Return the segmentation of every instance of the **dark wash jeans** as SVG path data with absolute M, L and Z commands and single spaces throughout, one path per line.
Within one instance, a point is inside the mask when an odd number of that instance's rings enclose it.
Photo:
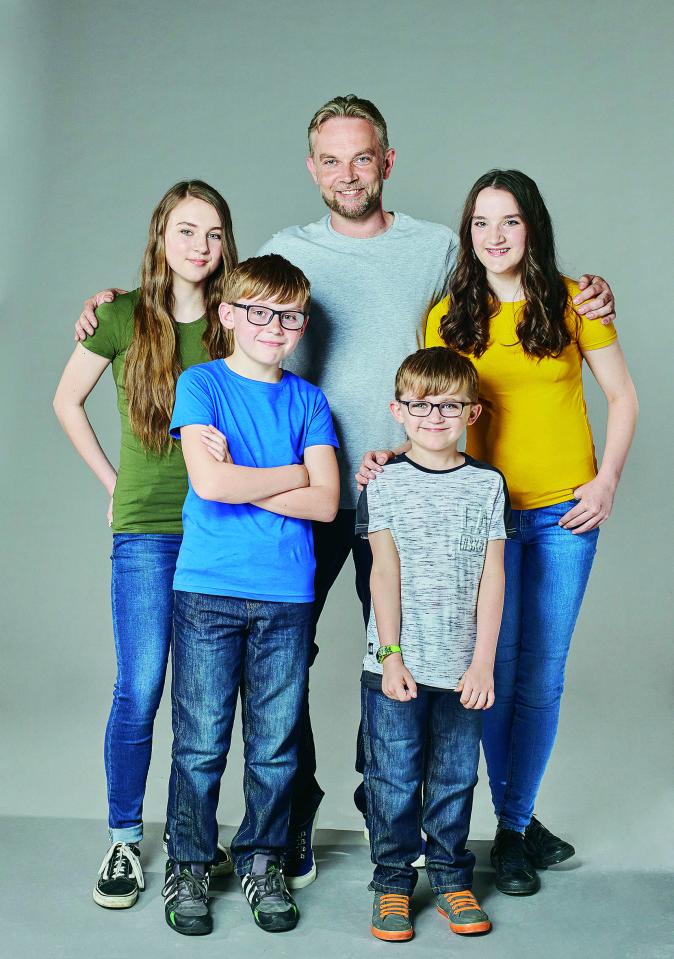
M 471 888 L 475 858 L 466 847 L 470 823 L 474 785 L 476 785 L 483 711 L 465 709 L 460 702 L 460 694 L 450 690 L 442 692 L 419 689 L 417 698 L 406 702 L 389 699 L 379 690 L 361 686 L 361 724 L 365 761 L 364 780 L 372 859 L 375 864 L 373 887 L 380 892 L 412 894 L 417 880 L 417 870 L 410 865 L 421 853 L 421 828 L 427 833 L 426 869 L 434 893 L 452 892 Z
M 142 809 L 151 754 L 154 719 L 163 691 L 172 631 L 173 605 L 173 578 L 182 534 L 117 533 L 113 535 L 111 594 L 113 627 L 117 664 L 117 672 L 111 709 L 105 735 L 104 755 L 108 795 L 110 841 L 139 842 L 143 837 Z
M 317 624 L 329 593 L 350 553 L 354 556 L 356 590 L 362 605 L 365 625 L 369 619 L 370 609 L 370 595 L 369 582 L 372 563 L 372 556 L 368 541 L 355 535 L 355 509 L 340 509 L 332 523 L 315 523 L 313 527 L 316 568 L 314 585 L 315 591 L 311 632 L 312 645 L 310 657 L 310 666 L 314 662 L 319 651 L 315 640 Z M 315 816 L 324 794 L 316 779 L 316 754 L 309 710 L 307 690 L 302 709 L 297 771 L 293 785 L 291 805 L 291 829 L 301 828 Z M 362 787 L 358 787 L 359 807 L 363 804 Z M 362 762 L 358 768 L 362 771 Z
M 296 770 L 299 721 L 306 691 L 313 604 L 268 602 L 176 591 L 174 613 L 172 705 L 174 738 L 168 803 L 169 855 L 180 862 L 210 862 L 216 857 L 218 829 L 216 818 L 221 778 L 226 765 L 239 690 L 241 686 L 245 769 L 244 774 L 245 815 L 231 846 L 237 875 L 246 874 L 256 853 L 281 854 L 287 843 L 291 791 Z

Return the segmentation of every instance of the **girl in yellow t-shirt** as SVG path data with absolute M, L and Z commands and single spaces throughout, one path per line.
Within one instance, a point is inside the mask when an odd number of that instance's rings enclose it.
M 638 403 L 614 327 L 587 320 L 574 311 L 572 301 L 579 288 L 561 275 L 556 265 L 552 222 L 535 182 L 519 171 L 492 170 L 477 181 L 467 197 L 460 226 L 460 251 L 447 296 L 427 317 L 426 347 L 447 345 L 470 357 L 479 372 L 482 415 L 468 431 L 467 454 L 498 467 L 505 474 L 512 500 L 515 531 L 505 549 L 506 593 L 494 671 L 496 702 L 484 715 L 483 744 L 498 827 L 492 853 L 497 889 L 515 896 L 535 893 L 540 885 L 536 870 L 570 858 L 573 846 L 549 832 L 533 815 L 536 797 L 555 739 L 568 650 L 595 553 L 599 525 L 608 518 L 635 428 Z M 598 470 L 582 388 L 582 360 L 586 361 L 608 401 L 608 424 L 602 465 Z M 376 476 L 389 453 L 366 453 L 357 478 L 361 485 Z
M 449 296 L 432 310 L 427 323 L 426 347 L 444 344 L 469 355 L 478 370 L 483 414 L 468 432 L 467 453 L 500 468 L 507 480 L 514 509 L 515 536 L 506 543 L 506 598 L 495 663 L 495 705 L 485 713 L 483 743 L 498 826 L 492 854 L 498 889 L 509 894 L 532 894 L 540 885 L 535 869 L 563 861 L 575 853 L 572 846 L 552 834 L 533 816 L 535 799 L 555 740 L 566 658 L 594 556 L 600 524 L 608 518 L 633 435 L 637 413 L 636 394 L 613 326 L 588 321 L 574 312 L 571 299 L 579 289 L 557 271 L 551 219 L 534 181 L 519 171 L 494 171 L 481 176 L 469 193 L 461 219 L 459 260 L 450 282 Z M 582 389 L 582 359 L 586 361 L 608 401 L 608 421 L 604 454 L 598 470 Z

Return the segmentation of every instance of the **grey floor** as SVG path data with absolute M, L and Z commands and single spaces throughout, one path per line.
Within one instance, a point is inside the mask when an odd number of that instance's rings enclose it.
M 371 873 L 367 844 L 357 833 L 325 831 L 317 833 L 318 881 L 296 894 L 303 918 L 292 933 L 272 936 L 257 929 L 234 877 L 212 883 L 214 931 L 211 936 L 193 940 L 173 933 L 164 923 L 161 895 L 164 862 L 160 824 L 148 825 L 142 854 L 147 887 L 132 910 L 106 911 L 93 902 L 90 889 L 105 848 L 105 832 L 93 821 L 0 818 L 0 846 L 3 852 L 0 876 L 0 956 L 16 959 L 116 959 L 120 957 L 215 956 L 239 959 L 265 954 L 296 959 L 381 956 L 391 951 L 426 957 L 464 956 L 563 959 L 671 959 L 674 955 L 674 876 L 655 873 L 603 872 L 599 863 L 583 862 L 582 854 L 563 865 L 541 873 L 542 889 L 536 896 L 522 899 L 503 896 L 493 888 L 487 843 L 472 843 L 478 859 L 475 892 L 493 919 L 493 931 L 487 936 L 469 938 L 454 936 L 432 906 L 431 894 L 423 873 L 414 898 L 416 938 L 407 944 L 377 942 L 369 934 L 370 893 L 365 889 Z M 220 836 L 225 842 L 232 831 L 223 828 Z

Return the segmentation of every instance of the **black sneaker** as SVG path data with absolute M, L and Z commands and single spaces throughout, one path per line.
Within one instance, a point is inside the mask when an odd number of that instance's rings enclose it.
M 166 863 L 165 883 L 162 892 L 164 898 L 165 918 L 168 925 L 178 933 L 192 936 L 209 934 L 212 930 L 212 918 L 209 911 L 208 889 L 209 883 L 209 873 L 203 864 L 178 863 L 170 859 Z
M 491 850 L 491 861 L 496 871 L 495 885 L 498 890 L 509 895 L 532 895 L 540 889 L 540 880 L 534 867 L 526 857 L 524 846 L 524 835 L 514 830 L 498 826 L 493 846 Z
M 525 852 L 536 868 L 541 869 L 563 862 L 575 855 L 575 848 L 569 843 L 553 834 L 533 816 L 524 833 L 524 844 Z
M 209 871 L 211 878 L 215 878 L 230 875 L 233 871 L 233 862 L 228 850 L 218 842 L 217 847 L 215 860 L 210 865 Z M 164 852 L 168 855 L 168 843 L 170 836 L 167 825 L 165 825 L 162 844 Z
M 316 817 L 314 816 L 303 828 L 290 832 L 288 836 L 288 843 L 282 858 L 282 871 L 288 889 L 301 889 L 312 883 L 317 877 L 317 868 L 313 848 Z
M 277 856 L 263 854 L 256 854 L 250 872 L 241 878 L 242 889 L 252 910 L 256 924 L 265 931 L 274 932 L 291 930 L 295 927 L 299 918 L 299 909 L 287 889 Z
M 120 909 L 129 908 L 135 904 L 140 890 L 144 889 L 144 879 L 140 861 L 140 851 L 138 845 L 116 842 L 111 845 L 102 862 L 93 894 L 94 902 L 105 908 Z

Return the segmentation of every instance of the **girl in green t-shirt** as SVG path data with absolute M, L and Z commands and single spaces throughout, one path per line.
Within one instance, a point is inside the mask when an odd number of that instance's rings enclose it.
M 168 431 L 179 373 L 193 364 L 229 355 L 229 334 L 218 321 L 224 279 L 238 261 L 229 208 L 222 196 L 205 182 L 193 180 L 179 182 L 164 195 L 152 215 L 139 288 L 97 308 L 98 326 L 94 335 L 77 345 L 65 368 L 54 399 L 55 412 L 75 448 L 111 496 L 107 519 L 113 530 L 112 569 L 112 610 L 118 674 L 105 737 L 105 756 L 111 845 L 103 860 L 93 892 L 94 901 L 107 908 L 132 907 L 144 885 L 139 846 L 143 835 L 142 806 L 151 753 L 153 723 L 163 689 L 172 627 L 173 607 L 173 574 L 182 536 L 181 512 L 188 483 L 180 446 L 170 441 Z M 119 467 L 116 471 L 102 448 L 85 412 L 85 401 L 110 363 L 116 384 L 122 437 Z M 220 872 L 230 865 L 224 852 Z M 209 444 L 209 429 L 203 440 Z

